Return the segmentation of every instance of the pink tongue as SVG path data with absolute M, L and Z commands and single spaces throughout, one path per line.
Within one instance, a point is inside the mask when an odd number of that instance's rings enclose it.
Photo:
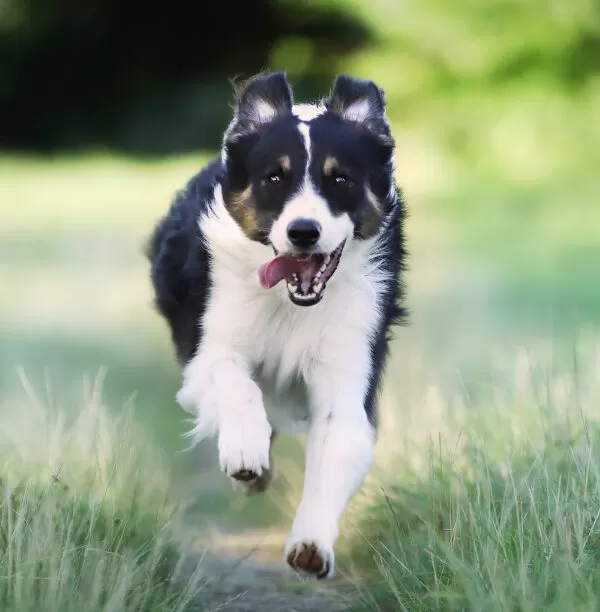
M 258 273 L 261 286 L 266 289 L 270 289 L 285 278 L 296 272 L 298 267 L 296 259 L 290 256 L 279 256 L 272 260 L 268 263 L 261 266 Z

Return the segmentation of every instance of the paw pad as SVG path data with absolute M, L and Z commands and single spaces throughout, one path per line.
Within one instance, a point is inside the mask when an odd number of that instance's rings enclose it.
M 243 482 L 249 482 L 258 478 L 258 474 L 251 470 L 242 469 L 234 473 L 231 477 L 236 480 Z
M 301 543 L 293 547 L 287 556 L 287 563 L 294 569 L 301 572 L 315 576 L 319 579 L 327 577 L 330 571 L 330 565 L 329 561 L 325 559 L 315 544 Z

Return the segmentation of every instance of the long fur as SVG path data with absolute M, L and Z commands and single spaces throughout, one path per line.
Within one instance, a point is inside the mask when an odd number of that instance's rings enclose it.
M 315 105 L 294 105 L 291 90 L 283 73 L 257 76 L 237 92 L 234 117 L 224 136 L 222 154 L 190 180 L 154 231 L 148 249 L 157 308 L 169 325 L 184 380 L 176 400 L 195 417 L 194 437 L 217 436 L 221 469 L 233 479 L 248 478 L 247 490 L 257 490 L 256 482 L 271 472 L 270 444 L 273 431 L 308 431 L 304 491 L 285 551 L 287 562 L 298 571 L 324 578 L 334 574 L 334 544 L 343 510 L 362 483 L 372 464 L 377 425 L 376 406 L 393 326 L 404 319 L 401 273 L 405 262 L 403 223 L 405 212 L 401 194 L 394 182 L 393 144 L 382 91 L 373 83 L 342 75 L 336 81 L 329 97 Z M 291 278 L 268 289 L 260 284 L 258 271 L 282 253 L 305 257 L 304 253 L 333 253 L 338 244 L 344 244 L 339 264 L 319 295 L 315 292 L 304 307 Z M 291 244 L 290 224 L 297 218 L 309 219 L 318 230 L 318 243 L 311 248 Z

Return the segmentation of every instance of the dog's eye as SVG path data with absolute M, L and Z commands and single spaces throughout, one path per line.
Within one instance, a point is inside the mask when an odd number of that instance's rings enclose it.
M 345 175 L 341 173 L 338 173 L 333 176 L 334 183 L 337 185 L 345 185 L 349 183 L 350 182 L 349 178 Z
M 276 172 L 269 174 L 266 178 L 266 182 L 271 185 L 279 185 L 282 181 L 283 177 L 281 172 Z

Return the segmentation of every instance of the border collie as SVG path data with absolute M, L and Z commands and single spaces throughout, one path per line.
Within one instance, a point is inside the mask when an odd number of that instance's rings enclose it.
M 192 178 L 155 229 L 147 248 L 157 308 L 169 325 L 184 379 L 176 401 L 194 416 L 193 438 L 217 436 L 220 469 L 249 493 L 265 490 L 272 476 L 271 442 L 275 430 L 299 434 L 298 424 L 307 432 L 304 492 L 283 555 L 298 573 L 324 578 L 334 575 L 334 546 L 343 512 L 371 469 L 376 437 L 376 402 L 393 325 L 403 320 L 400 272 L 404 269 L 403 200 L 394 180 L 394 142 L 386 116 L 383 92 L 372 82 L 339 74 L 328 97 L 316 104 L 295 104 L 284 72 L 257 75 L 236 90 L 234 115 L 223 138 L 221 155 Z

